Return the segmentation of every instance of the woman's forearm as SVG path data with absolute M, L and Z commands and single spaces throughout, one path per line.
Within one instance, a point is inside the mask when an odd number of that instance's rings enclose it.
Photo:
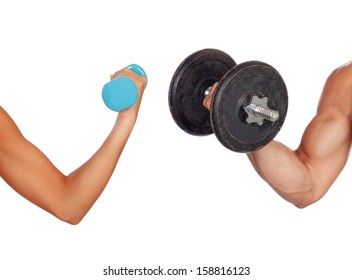
M 137 119 L 138 113 L 146 83 L 146 78 L 138 75 L 127 69 L 123 69 L 117 75 L 126 75 L 134 81 L 138 90 L 138 100 L 134 105 L 118 113 L 115 124 L 107 138 L 94 155 L 81 166 L 67 176 L 57 169 L 51 161 L 35 146 L 24 137 L 11 117 L 0 106 L 0 175 L 13 189 L 25 198 L 63 221 L 73 224 L 80 222 L 98 198 L 106 186 L 114 170 L 131 133 Z M 115 78 L 114 74 L 111 79 Z
M 63 215 L 65 220 L 71 223 L 76 224 L 84 217 L 103 191 L 111 177 L 114 170 L 123 150 L 132 131 L 134 123 L 128 120 L 120 120 L 118 119 L 110 134 L 99 149 L 97 151 L 89 160 L 66 177 L 64 182 L 63 191 Z

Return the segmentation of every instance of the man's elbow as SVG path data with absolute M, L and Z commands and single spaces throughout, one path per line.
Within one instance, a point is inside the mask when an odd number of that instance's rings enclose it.
M 315 202 L 311 201 L 306 201 L 302 202 L 296 202 L 292 204 L 299 209 L 303 209 L 313 204 Z
M 318 196 L 316 192 L 314 187 L 308 187 L 303 190 L 298 191 L 294 192 L 289 192 L 277 191 L 277 192 L 282 198 L 290 203 L 296 207 L 300 209 L 303 209 L 313 204 L 318 201 L 321 197 L 322 196 Z
M 294 206 L 300 209 L 303 209 L 309 206 L 310 206 L 320 200 L 321 197 L 317 197 L 313 195 L 307 195 L 307 193 L 305 193 L 300 196 L 297 197 L 292 201 L 291 202 Z

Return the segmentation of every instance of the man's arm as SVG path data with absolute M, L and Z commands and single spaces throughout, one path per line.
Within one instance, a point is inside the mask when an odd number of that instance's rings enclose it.
M 335 70 L 330 76 L 326 82 L 318 109 L 317 114 L 308 126 L 302 138 L 301 144 L 297 150 L 293 151 L 279 142 L 273 141 L 261 150 L 248 154 L 249 159 L 260 176 L 281 196 L 288 201 L 301 208 L 309 205 L 320 199 L 329 189 L 344 167 L 347 161 L 351 145 L 352 134 L 351 125 L 352 87 L 351 77 L 352 71 L 351 66 L 347 65 Z
M 9 115 L 0 106 L 0 175 L 14 190 L 30 201 L 62 220 L 71 224 L 76 224 L 80 222 L 101 194 L 108 182 L 113 172 L 136 121 L 144 89 L 146 85 L 146 79 L 128 70 L 121 70 L 117 76 L 121 75 L 128 76 L 133 79 L 137 86 L 139 94 L 139 99 L 135 105 L 119 113 L 113 129 L 97 152 L 86 162 L 67 176 L 61 173 L 42 152 L 25 138 Z

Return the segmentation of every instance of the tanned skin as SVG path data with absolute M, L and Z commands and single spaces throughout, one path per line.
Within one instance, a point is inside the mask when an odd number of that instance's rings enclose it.
M 117 116 L 114 126 L 104 142 L 94 155 L 78 168 L 68 175 L 64 175 L 39 149 L 24 137 L 14 121 L 6 111 L 0 107 L 0 174 L 3 180 L 18 193 L 33 203 L 61 220 L 70 224 L 78 224 L 88 212 L 105 188 L 112 175 L 137 119 L 139 109 L 147 82 L 146 78 L 142 77 L 127 69 L 123 69 L 110 77 L 111 80 L 119 76 L 126 76 L 132 79 L 137 86 L 139 97 L 135 105 L 121 112 Z
M 323 90 L 316 114 L 305 130 L 299 146 L 295 151 L 276 141 L 272 141 L 262 149 L 247 154 L 248 158 L 259 175 L 283 198 L 298 207 L 303 208 L 316 202 L 325 195 L 345 166 L 348 159 L 351 147 L 352 131 L 352 61 L 333 71 L 328 78 Z M 203 103 L 206 108 L 210 110 L 213 94 L 217 84 L 214 84 L 209 94 L 205 99 Z

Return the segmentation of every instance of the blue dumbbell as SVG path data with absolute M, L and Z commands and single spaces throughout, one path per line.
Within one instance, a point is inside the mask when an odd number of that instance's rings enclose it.
M 138 90 L 136 86 L 133 81 L 129 78 L 124 76 L 120 76 L 105 84 L 102 91 L 102 97 L 106 106 L 110 109 L 116 112 L 119 112 L 130 107 L 136 103 L 138 99 Z M 132 64 L 126 67 L 126 68 L 130 70 L 143 77 L 148 78 L 145 72 L 140 65 Z

